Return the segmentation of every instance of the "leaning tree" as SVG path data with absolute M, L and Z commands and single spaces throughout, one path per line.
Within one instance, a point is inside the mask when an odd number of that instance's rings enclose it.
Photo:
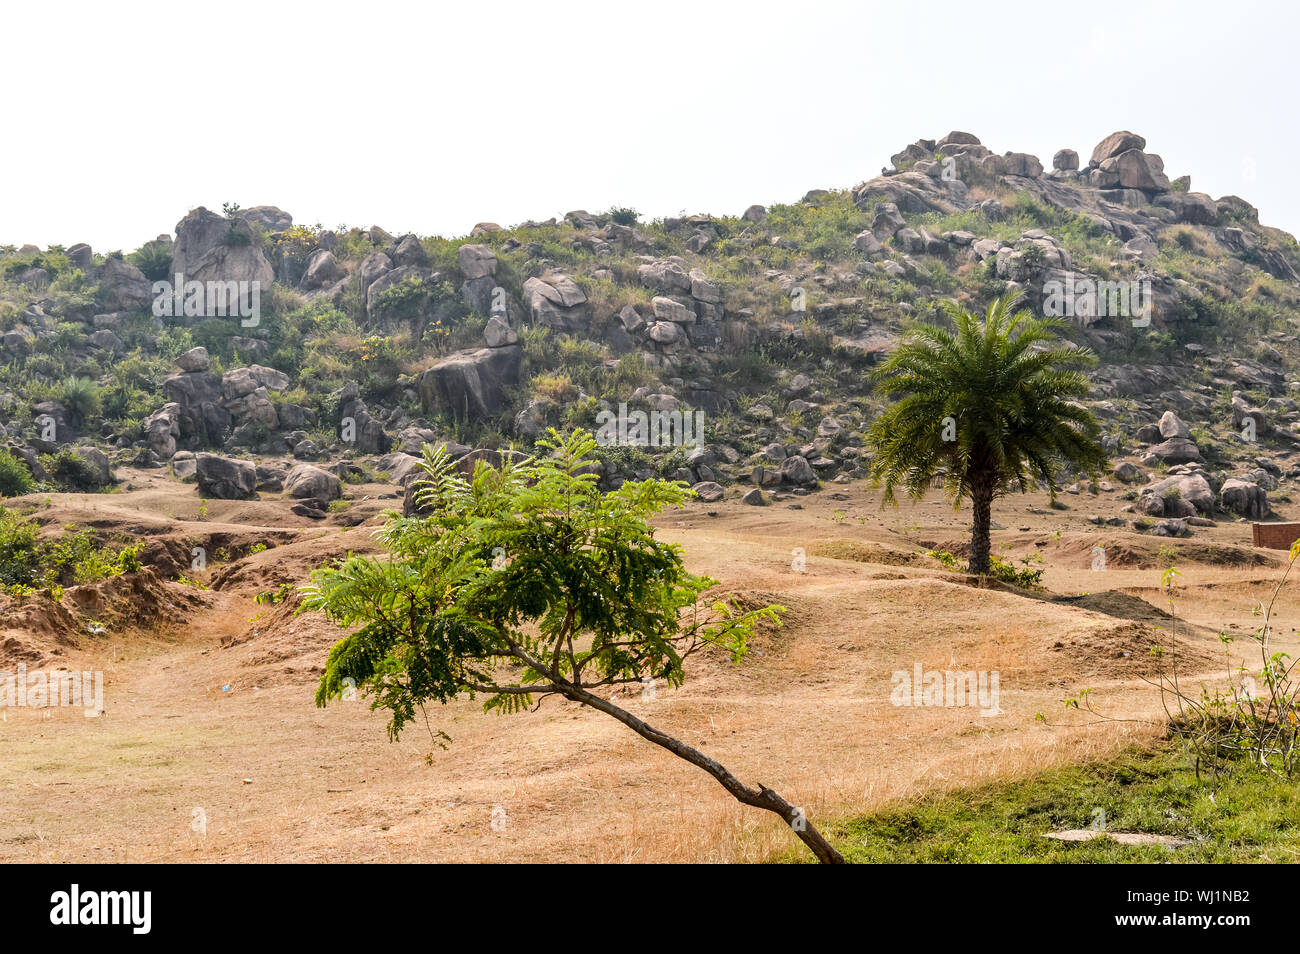
M 983 318 L 953 302 L 944 303 L 954 328 L 920 324 L 910 328 L 896 350 L 875 371 L 877 395 L 897 400 L 872 422 L 866 437 L 874 452 L 869 474 L 884 487 L 884 503 L 894 502 L 896 487 L 919 499 L 939 477 L 956 505 L 965 496 L 973 503 L 969 572 L 980 575 L 989 573 L 992 500 L 1013 490 L 1024 492 L 1040 480 L 1055 500 L 1058 476 L 1066 465 L 1095 473 L 1108 459 L 1097 439 L 1100 429 L 1093 415 L 1075 400 L 1088 396 L 1091 383 L 1080 369 L 1096 363 L 1091 351 L 1061 342 L 1056 335 L 1058 323 L 1016 308 L 1020 297 L 1009 295 L 994 301 Z
M 313 574 L 300 609 L 321 611 L 352 632 L 333 646 L 316 697 L 319 706 L 355 687 L 372 695 L 372 707 L 388 709 L 392 739 L 430 703 L 483 695 L 485 711 L 522 712 L 553 695 L 607 714 L 646 739 L 711 774 L 737 801 L 780 815 L 822 863 L 844 860 L 797 807 L 768 787 L 746 785 L 715 760 L 641 719 L 613 701 L 621 686 L 682 685 L 687 658 L 710 646 L 740 660 L 758 623 L 779 624 L 779 605 L 744 611 L 732 600 L 705 597 L 716 580 L 687 573 L 680 548 L 657 540 L 648 519 L 667 505 L 678 505 L 692 493 L 684 485 L 660 480 L 630 481 L 610 493 L 599 490 L 593 464 L 596 441 L 582 430 L 564 439 L 553 431 L 539 445 L 545 456 L 491 467 L 481 460 L 470 477 L 461 474 L 442 450 L 426 450 L 415 498 L 424 515 L 404 517 L 394 513 L 377 535 L 388 554 L 379 559 L 353 555 Z

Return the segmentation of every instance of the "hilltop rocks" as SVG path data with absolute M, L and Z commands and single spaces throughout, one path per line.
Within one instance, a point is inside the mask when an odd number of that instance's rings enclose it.
M 332 252 L 324 249 L 317 249 L 310 258 L 300 284 L 305 289 L 318 289 L 334 283 L 345 277 L 345 272 Z
M 505 388 L 518 383 L 523 349 L 516 344 L 502 347 L 462 351 L 448 356 L 420 374 L 417 380 L 417 389 L 423 406 L 426 410 L 449 409 L 458 421 L 483 419 L 502 412 L 505 405 Z
M 1079 156 L 1077 152 L 1071 149 L 1063 149 L 1055 153 L 1052 160 L 1053 168 L 1060 171 L 1077 171 L 1079 168 Z
M 242 218 L 228 219 L 199 206 L 176 224 L 171 271 L 172 275 L 184 275 L 186 281 L 221 281 L 256 282 L 268 290 L 274 278 L 274 270 L 256 242 L 249 222 Z
M 133 311 L 148 307 L 153 300 L 152 284 L 137 267 L 119 258 L 109 258 L 99 271 L 96 301 L 104 307 L 113 311 Z
M 463 278 L 470 280 L 495 276 L 498 262 L 495 254 L 489 246 L 478 244 L 465 244 L 458 249 L 458 266 Z
M 292 227 L 293 219 L 291 214 L 275 206 L 263 205 L 240 210 L 235 217 L 258 224 L 264 231 L 270 233 L 283 231 Z
M 484 327 L 484 338 L 487 345 L 493 348 L 502 347 L 516 343 L 518 339 L 516 332 L 512 329 L 506 320 L 499 316 L 492 316 Z
M 1146 142 L 1145 137 L 1126 131 L 1118 131 L 1109 135 L 1096 145 L 1092 153 L 1089 166 L 1095 167 L 1112 157 L 1131 150 L 1141 150 L 1145 148 Z
M 398 240 L 388 252 L 389 258 L 397 268 L 429 269 L 431 263 L 429 256 L 423 245 L 415 235 L 409 234 Z
M 199 492 L 202 496 L 218 499 L 253 499 L 256 495 L 257 476 L 255 467 L 251 462 L 209 454 L 198 454 L 195 461 L 196 467 L 195 473 Z
M 1189 224 L 1212 225 L 1217 223 L 1219 216 L 1218 207 L 1212 198 L 1205 193 L 1173 193 L 1157 196 L 1152 202 L 1157 206 L 1170 209 L 1175 213 L 1176 221 Z
M 382 276 L 392 270 L 393 266 L 392 260 L 383 251 L 375 251 L 366 257 L 361 264 L 359 275 L 362 296 L 366 298 L 369 308 L 369 288 Z
M 523 287 L 524 298 L 532 320 L 536 323 L 560 332 L 572 332 L 585 329 L 587 321 L 586 296 L 580 287 L 567 276 L 556 275 L 543 278 L 528 278 Z
M 1144 153 L 1139 150 L 1133 149 L 1110 158 L 1101 163 L 1097 170 L 1103 178 L 1098 184 L 1112 187 L 1116 185 L 1125 189 L 1136 189 L 1146 192 L 1167 191 L 1170 187 L 1169 179 L 1163 173 L 1163 162 L 1159 156 Z
M 175 361 L 183 372 L 208 372 L 210 365 L 209 353 L 205 347 L 196 347 L 179 356 Z
M 679 259 L 671 258 L 651 262 L 638 267 L 638 277 L 642 284 L 667 295 L 680 294 L 689 294 L 691 287 L 691 280 L 684 262 Z

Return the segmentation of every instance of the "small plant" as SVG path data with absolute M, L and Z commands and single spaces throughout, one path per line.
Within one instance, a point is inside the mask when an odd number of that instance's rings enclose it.
M 293 589 L 292 584 L 286 583 L 276 589 L 261 592 L 256 595 L 254 599 L 256 604 L 263 605 L 272 605 L 281 603 L 289 596 Z
M 0 497 L 22 496 L 33 491 L 36 486 L 35 482 L 23 461 L 4 449 L 0 449 Z

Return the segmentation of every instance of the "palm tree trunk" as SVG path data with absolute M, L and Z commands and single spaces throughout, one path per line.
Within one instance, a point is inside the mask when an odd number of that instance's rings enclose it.
M 990 568 L 990 555 L 991 505 L 993 497 L 992 486 L 979 483 L 972 490 L 973 516 L 970 557 L 968 570 L 970 574 L 987 575 Z

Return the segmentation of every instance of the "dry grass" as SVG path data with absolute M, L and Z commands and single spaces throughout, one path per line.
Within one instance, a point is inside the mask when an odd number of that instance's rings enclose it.
M 386 741 L 384 717 L 358 702 L 314 707 L 315 680 L 338 631 L 324 620 L 254 603 L 253 596 L 349 549 L 365 549 L 388 487 L 356 488 L 368 526 L 347 530 L 290 516 L 287 501 L 212 502 L 208 521 L 178 524 L 161 515 L 190 509 L 197 492 L 158 473 L 129 474 L 137 489 L 108 498 L 56 497 L 49 521 L 147 527 L 154 535 L 278 535 L 275 547 L 209 573 L 218 586 L 171 625 L 143 633 L 128 630 L 61 649 L 63 665 L 107 671 L 106 715 L 88 720 L 78 711 L 11 711 L 0 729 L 7 770 L 0 784 L 7 822 L 0 832 L 0 861 L 763 861 L 789 849 L 793 836 L 776 820 L 738 805 L 710 778 L 599 714 L 549 700 L 536 713 L 487 717 L 466 700 L 429 713 L 455 740 L 445 751 L 414 729 L 397 744 Z M 896 800 L 1102 757 L 1160 731 L 1157 723 L 1087 726 L 1060 701 L 1088 686 L 1111 716 L 1157 718 L 1159 696 L 1144 680 L 1146 660 L 1118 648 L 1151 623 L 1111 615 L 1142 604 L 1111 598 L 1100 610 L 971 585 L 913 555 L 961 534 L 964 517 L 939 500 L 885 513 L 868 490 L 847 488 L 845 501 L 805 497 L 803 510 L 746 507 L 732 500 L 664 514 L 660 534 L 684 546 L 691 568 L 717 577 L 726 591 L 789 605 L 787 625 L 756 638 L 753 653 L 737 666 L 717 654 L 699 657 L 682 690 L 620 696 L 625 707 L 722 761 L 744 780 L 776 787 L 823 827 Z M 1044 502 L 1033 498 L 1004 503 L 994 543 L 1044 553 L 1049 589 L 1070 596 L 1108 591 L 1160 605 L 1158 568 L 1090 572 L 1079 558 L 1091 529 L 1081 513 L 1027 513 Z M 1184 565 L 1187 658 L 1212 660 L 1220 626 L 1249 627 L 1250 609 L 1278 575 L 1273 566 Z M 976 708 L 910 708 L 890 705 L 891 673 L 923 668 L 999 671 L 1002 715 L 983 717 Z M 1247 531 L 1228 524 L 1197 536 L 1230 551 Z M 1138 554 L 1153 541 L 1107 528 Z M 795 546 L 808 552 L 806 573 L 790 567 Z M 1115 496 L 1089 503 L 1090 512 L 1123 505 Z M 1281 619 L 1300 605 L 1287 593 Z M 201 808 L 207 832 L 190 827 Z

